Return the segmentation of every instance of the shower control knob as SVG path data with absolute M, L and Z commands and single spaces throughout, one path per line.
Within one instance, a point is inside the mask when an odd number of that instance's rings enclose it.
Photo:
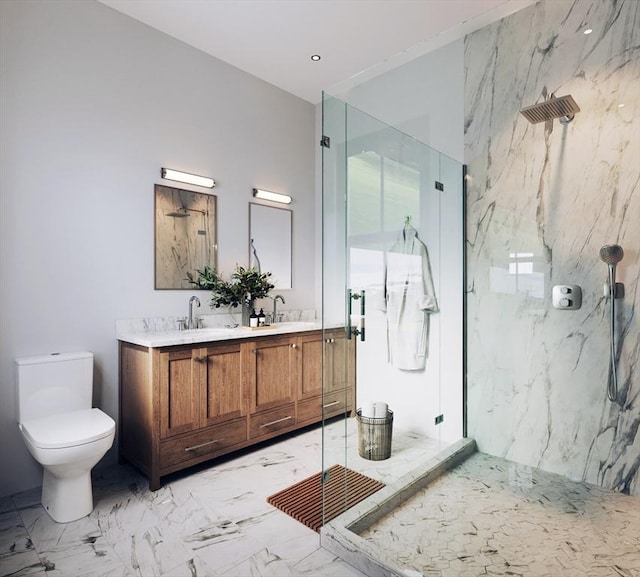
M 576 310 L 581 308 L 582 293 L 580 285 L 555 285 L 552 290 L 552 303 L 554 308 L 565 310 Z

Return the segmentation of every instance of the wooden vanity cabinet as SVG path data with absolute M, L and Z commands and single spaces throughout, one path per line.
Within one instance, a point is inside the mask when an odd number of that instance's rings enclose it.
M 291 373 L 292 355 L 295 351 L 296 345 L 290 336 L 260 339 L 247 344 L 248 351 L 245 376 L 246 382 L 250 391 L 250 410 L 251 414 L 278 407 L 295 401 L 294 375 Z
M 247 441 L 246 420 L 246 404 L 242 378 L 241 349 L 240 344 L 223 344 L 160 353 L 159 366 L 160 404 L 160 471 L 166 470 L 187 461 L 191 464 L 228 452 L 229 448 Z
M 187 432 L 246 415 L 246 405 L 242 386 L 241 359 L 241 348 L 239 344 L 226 344 L 197 348 L 182 349 L 160 353 L 159 361 L 160 395 L 160 434 L 162 439 Z
M 295 426 L 295 375 L 292 370 L 296 346 L 295 339 L 287 335 L 260 339 L 246 344 L 245 381 L 249 390 L 249 436 L 253 439 L 257 438 L 266 439 L 274 436 L 284 429 L 289 429 Z
M 160 433 L 162 439 L 199 429 L 225 421 L 244 416 L 247 412 L 242 383 L 241 364 L 241 345 L 230 344 L 163 352 L 159 353 Z
M 242 375 L 241 344 L 233 342 L 154 349 L 120 342 L 120 457 L 131 462 L 148 475 L 151 490 L 160 488 L 160 477 L 243 446 L 247 442 L 246 396 Z
M 323 332 L 319 331 L 158 348 L 149 348 L 120 341 L 120 412 L 119 433 L 120 457 L 135 465 L 148 476 L 150 490 L 158 490 L 162 476 L 321 420 L 324 414 L 325 418 L 353 409 L 355 389 L 355 340 L 344 342 L 344 330 L 325 333 L 326 370 L 330 376 L 323 400 L 322 387 Z
M 316 332 L 298 336 L 297 343 L 298 352 L 296 369 L 298 388 L 297 420 L 301 424 L 317 422 L 344 413 L 353 411 L 355 406 L 356 350 L 356 339 L 348 340 L 342 328 L 323 332 Z M 322 361 L 324 353 L 324 377 L 325 383 L 323 396 L 323 376 Z

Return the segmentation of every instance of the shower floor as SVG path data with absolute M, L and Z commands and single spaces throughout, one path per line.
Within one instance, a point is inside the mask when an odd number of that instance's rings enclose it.
M 640 498 L 623 495 L 477 452 L 358 535 L 404 566 L 414 569 L 425 577 L 477 577 L 487 575 L 542 577 L 640 577 Z

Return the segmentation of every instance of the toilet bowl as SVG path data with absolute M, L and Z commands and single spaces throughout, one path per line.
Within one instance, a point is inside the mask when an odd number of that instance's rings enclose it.
M 73 521 L 90 514 L 93 509 L 91 470 L 112 446 L 115 434 L 115 422 L 98 408 L 58 414 L 20 423 L 20 429 L 30 454 L 44 467 L 42 490 L 42 505 L 54 520 L 61 523 Z
M 16 359 L 18 390 L 19 429 L 29 452 L 43 467 L 42 504 L 54 521 L 61 523 L 73 521 L 90 514 L 93 509 L 91 470 L 112 446 L 115 435 L 115 422 L 108 415 L 91 405 L 93 355 L 89 353 L 64 354 Z

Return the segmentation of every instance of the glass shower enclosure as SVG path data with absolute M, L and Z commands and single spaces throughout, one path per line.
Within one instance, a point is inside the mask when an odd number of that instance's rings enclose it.
M 322 467 L 327 482 L 336 464 L 389 485 L 464 436 L 463 362 L 463 165 L 400 131 L 326 93 L 322 105 L 322 210 L 323 434 Z M 327 523 L 341 507 L 324 497 L 323 518 Z M 350 486 L 345 477 L 338 500 L 349 503 Z

